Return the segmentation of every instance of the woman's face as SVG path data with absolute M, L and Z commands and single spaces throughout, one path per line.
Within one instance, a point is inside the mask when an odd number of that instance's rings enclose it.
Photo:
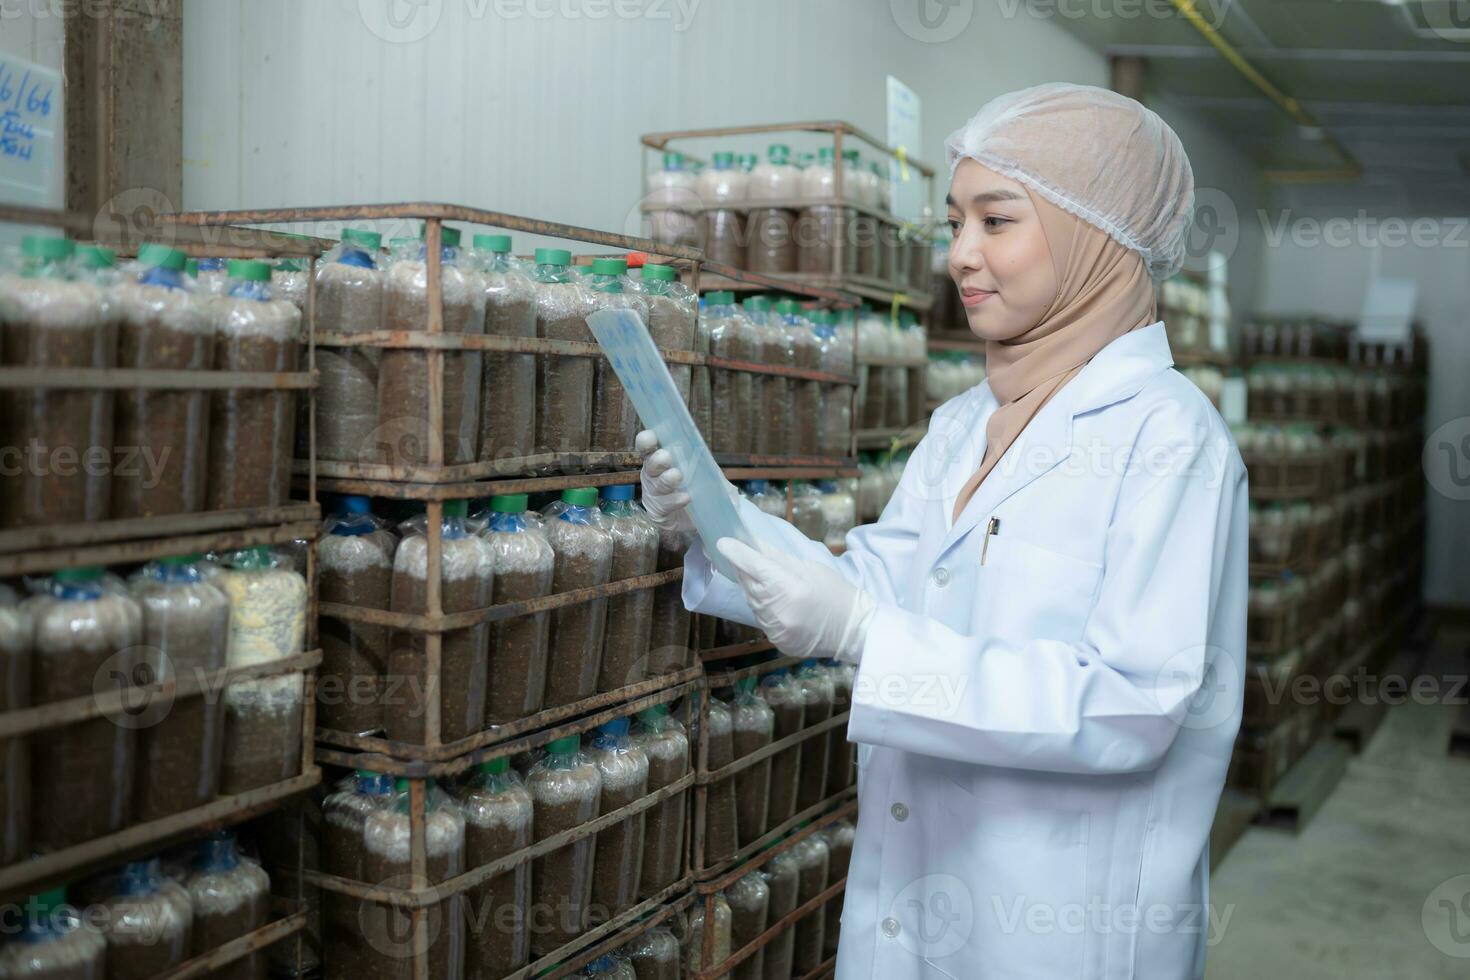
M 1024 185 L 996 173 L 971 159 L 965 159 L 955 169 L 948 198 L 948 217 L 953 239 L 949 254 L 949 271 L 959 290 L 971 331 L 985 340 L 1010 340 L 1038 324 L 1058 293 L 1059 283 L 1041 222 Z

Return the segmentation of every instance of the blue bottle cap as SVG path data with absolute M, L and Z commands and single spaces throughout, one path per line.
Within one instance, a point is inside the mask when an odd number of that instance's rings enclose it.
M 622 501 L 630 501 L 634 499 L 635 489 L 632 484 L 608 485 L 601 489 L 601 496 L 603 500 Z

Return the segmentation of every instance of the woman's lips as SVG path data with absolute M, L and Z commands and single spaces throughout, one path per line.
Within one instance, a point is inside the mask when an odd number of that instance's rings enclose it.
M 993 291 L 973 289 L 963 289 L 961 292 L 962 302 L 965 307 L 970 308 L 978 307 L 980 304 L 997 294 Z

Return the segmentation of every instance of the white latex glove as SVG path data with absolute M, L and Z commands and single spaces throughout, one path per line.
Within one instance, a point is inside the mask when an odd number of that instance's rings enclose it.
M 655 524 L 665 532 L 694 532 L 695 526 L 687 508 L 690 502 L 690 495 L 684 489 L 684 476 L 675 464 L 672 454 L 666 449 L 661 448 L 656 434 L 651 430 L 643 430 L 635 437 L 635 448 L 644 458 L 640 476 L 643 507 Z M 723 484 L 727 494 L 737 506 L 740 498 L 739 491 L 727 481 Z
M 663 531 L 673 533 L 694 531 L 694 525 L 687 509 L 691 497 L 683 488 L 683 474 L 674 464 L 673 456 L 668 450 L 660 448 L 657 436 L 652 430 L 643 430 L 635 438 L 635 449 L 644 456 L 640 477 L 643 507 L 652 521 Z
M 732 538 L 720 539 L 718 549 L 738 569 L 740 586 L 761 628 L 780 651 L 794 657 L 833 657 L 851 663 L 858 663 L 865 638 L 878 604 L 869 594 L 823 564 L 798 559 L 767 546 L 759 552 Z

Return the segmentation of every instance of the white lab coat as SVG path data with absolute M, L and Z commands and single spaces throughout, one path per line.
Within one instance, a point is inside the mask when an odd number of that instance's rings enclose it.
M 1108 345 L 1038 413 L 953 523 L 953 503 L 984 455 L 985 425 L 997 402 L 985 383 L 938 409 L 879 522 L 851 531 L 841 558 L 746 503 L 741 518 L 760 535 L 841 572 L 880 602 L 862 651 L 848 731 L 858 746 L 860 816 L 843 907 L 838 980 L 929 978 L 1139 978 L 1157 980 L 1202 976 L 1210 922 L 1207 904 L 1209 831 L 1242 713 L 1247 587 L 1247 494 L 1244 468 L 1225 422 L 1196 387 L 1174 370 L 1161 321 L 1126 334 Z M 754 624 L 739 587 L 714 571 L 698 544 L 687 555 L 684 594 L 689 609 Z

